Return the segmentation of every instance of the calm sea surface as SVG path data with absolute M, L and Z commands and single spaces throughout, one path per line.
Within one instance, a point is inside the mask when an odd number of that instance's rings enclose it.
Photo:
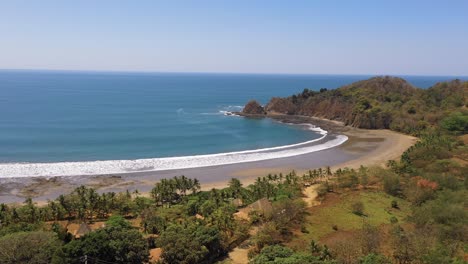
M 267 119 L 255 120 L 223 115 L 223 111 L 237 111 L 250 99 L 254 98 L 265 104 L 271 96 L 285 96 L 300 92 L 305 88 L 317 90 L 321 88 L 335 88 L 371 76 L 307 75 L 195 74 L 173 73 L 115 73 L 36 71 L 5 71 L 0 71 L 0 162 L 43 162 L 111 160 L 183 156 L 265 148 L 296 143 L 317 138 L 321 135 L 301 127 L 282 124 Z M 407 76 L 406 79 L 416 86 L 427 88 L 438 81 L 453 79 L 453 77 L 425 77 Z

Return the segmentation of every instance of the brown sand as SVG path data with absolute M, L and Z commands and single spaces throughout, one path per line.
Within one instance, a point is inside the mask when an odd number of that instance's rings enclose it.
M 395 160 L 399 159 L 403 152 L 416 143 L 418 138 L 388 130 L 371 130 L 352 128 L 342 133 L 349 137 L 349 140 L 342 145 L 337 147 L 348 153 L 354 154 L 357 158 L 336 164 L 330 167 L 334 170 L 347 167 L 356 169 L 362 166 L 384 166 L 388 160 Z M 274 167 L 252 168 L 244 169 L 233 173 L 233 176 L 241 178 L 245 185 L 253 183 L 257 177 L 261 177 L 271 173 L 288 173 L 295 169 L 300 175 L 307 170 L 290 167 Z M 204 185 L 204 189 L 219 188 L 224 188 L 227 182 L 214 182 Z M 324 163 L 320 166 L 307 168 L 311 169 L 328 166 Z
M 351 139 L 342 145 L 344 149 L 351 152 L 355 151 L 359 152 L 365 150 L 366 154 L 358 158 L 332 167 L 333 169 L 341 167 L 356 168 L 360 167 L 361 165 L 365 166 L 376 165 L 385 165 L 388 160 L 395 160 L 399 159 L 403 152 L 416 143 L 418 138 L 388 130 L 372 130 L 354 129 L 344 133 Z M 371 144 L 372 141 L 377 142 L 381 140 L 384 139 L 378 144 Z

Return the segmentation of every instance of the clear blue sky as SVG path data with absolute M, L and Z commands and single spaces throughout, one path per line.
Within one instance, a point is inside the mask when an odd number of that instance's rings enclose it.
M 43 69 L 202 72 L 291 73 L 340 74 L 405 74 L 428 75 L 468 75 L 468 1 L 433 1 L 401 0 L 383 1 L 343 1 L 324 0 L 320 1 L 256 1 L 252 0 L 224 1 L 158 1 L 56 0 L 27 1 L 19 0 L 1 0 L 0 5 L 0 69 Z

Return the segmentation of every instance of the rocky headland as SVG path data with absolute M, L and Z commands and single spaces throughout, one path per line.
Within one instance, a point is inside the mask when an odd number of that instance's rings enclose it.
M 305 89 L 300 93 L 285 98 L 273 97 L 265 106 L 261 106 L 256 100 L 248 101 L 242 112 L 235 113 L 246 117 L 269 117 L 289 122 L 301 122 L 308 118 L 315 118 L 315 121 L 322 119 L 337 121 L 348 126 L 367 129 L 389 129 L 400 132 L 411 134 L 415 131 L 438 124 L 446 111 L 459 109 L 465 111 L 467 103 L 468 82 L 463 82 L 459 80 L 438 83 L 427 89 L 423 89 L 415 87 L 403 79 L 398 77 L 382 76 L 356 82 L 333 90 L 321 89 L 317 91 Z

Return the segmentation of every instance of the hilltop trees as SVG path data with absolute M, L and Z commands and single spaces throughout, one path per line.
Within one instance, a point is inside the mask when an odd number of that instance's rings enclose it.
M 33 232 L 19 232 L 0 237 L 0 263 L 6 264 L 29 263 L 51 263 L 52 259 L 56 252 L 61 246 L 61 241 L 58 239 L 56 234 L 52 232 L 35 231 Z
M 468 111 L 465 111 L 461 112 L 454 112 L 445 118 L 441 120 L 441 127 L 447 130 L 458 133 L 464 133 L 468 132 Z
M 142 212 L 141 216 L 142 222 L 141 220 L 141 225 L 145 233 L 155 234 L 159 234 L 163 231 L 164 231 L 167 225 L 167 222 L 165 218 L 158 214 L 154 208 L 148 208 Z
M 428 89 L 419 89 L 414 87 L 402 78 L 385 76 L 381 77 L 375 77 L 347 85 L 334 90 L 320 89 L 319 93 L 305 88 L 301 93 L 284 98 L 273 97 L 265 107 L 267 112 L 291 115 L 298 115 L 313 116 L 341 121 L 348 125 L 363 128 L 375 129 L 386 128 L 405 133 L 417 135 L 423 130 L 432 126 L 437 126 L 439 122 L 444 116 L 444 112 L 448 110 L 459 110 L 462 106 L 467 104 L 466 94 L 468 83 L 457 80 L 439 83 Z M 466 113 L 461 112 L 442 122 L 442 126 L 453 131 L 467 131 L 466 124 Z
M 82 257 L 85 255 L 91 259 L 98 259 L 102 261 L 114 263 L 142 263 L 148 261 L 149 255 L 147 243 L 139 231 L 126 226 L 122 226 L 117 224 L 114 226 L 109 226 L 86 235 L 81 239 L 72 241 L 63 247 L 54 260 L 54 263 L 82 263 Z
M 446 190 L 439 193 L 436 199 L 427 202 L 416 208 L 412 218 L 413 222 L 419 227 L 424 228 L 430 226 L 438 231 L 436 232 L 442 240 L 458 240 L 462 241 L 466 240 L 466 226 L 468 223 L 468 214 L 465 207 L 467 192 L 466 190 L 456 191 L 455 192 Z
M 221 255 L 225 250 L 222 246 L 219 231 L 214 227 L 209 227 L 200 225 L 195 222 L 184 226 L 174 224 L 168 227 L 166 231 L 161 234 L 157 241 L 158 246 L 163 249 L 162 257 L 163 259 L 163 263 L 207 263 L 211 260 L 215 259 Z

